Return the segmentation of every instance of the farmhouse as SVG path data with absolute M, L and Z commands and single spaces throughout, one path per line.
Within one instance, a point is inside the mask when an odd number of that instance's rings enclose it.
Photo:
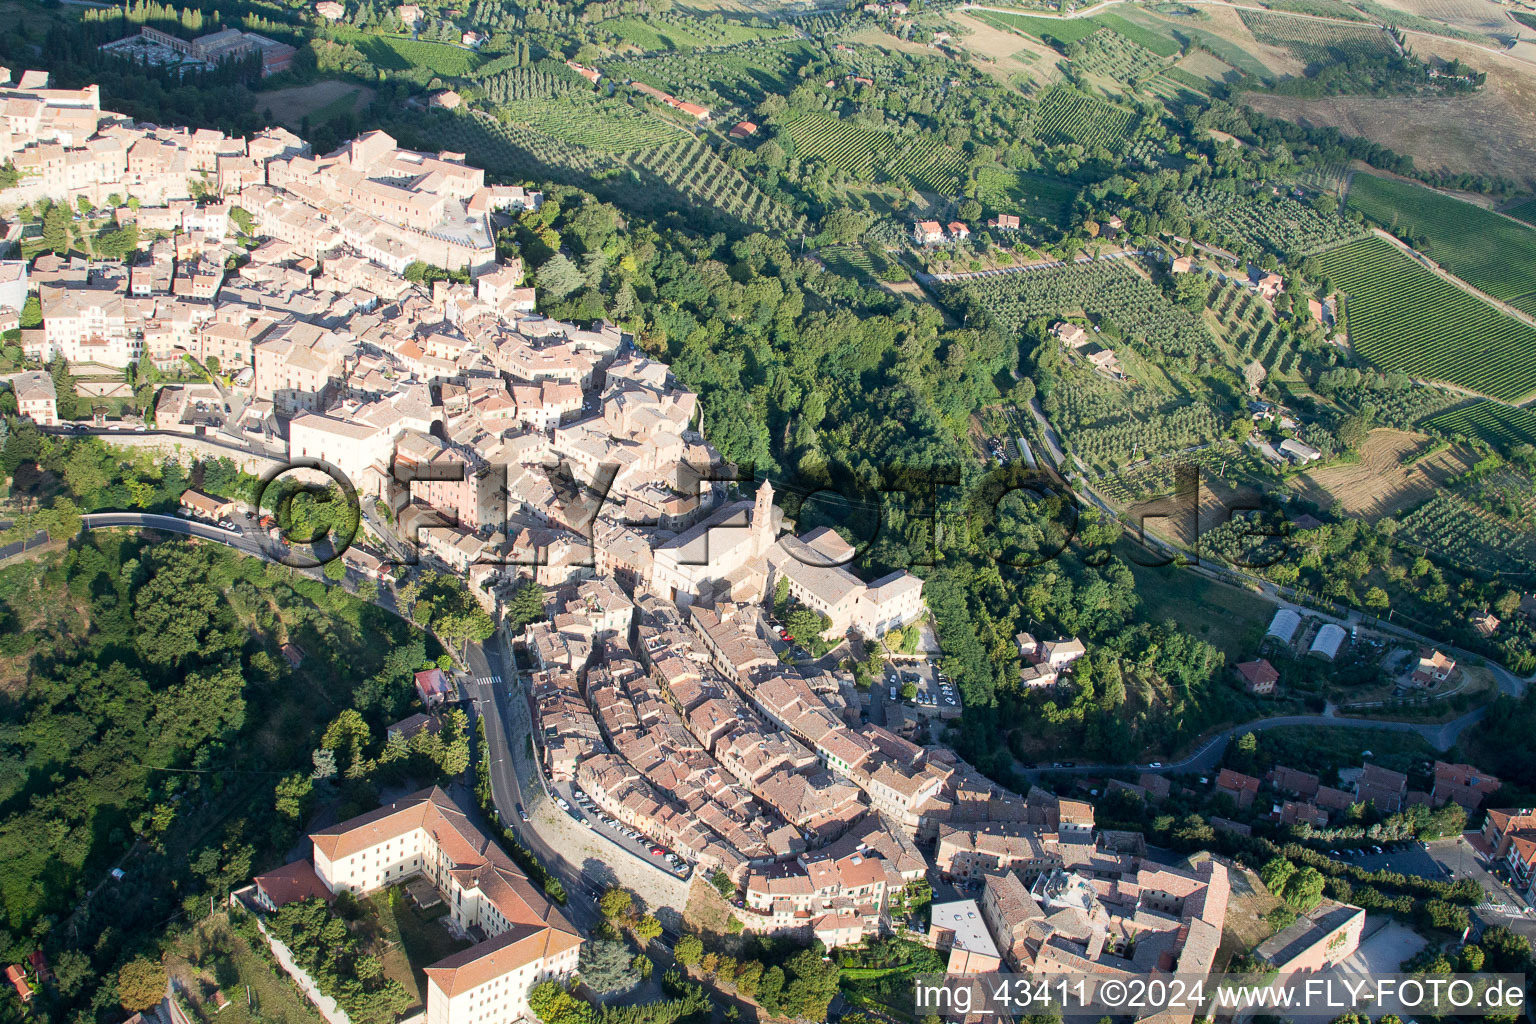
M 1235 666 L 1236 671 L 1243 681 L 1245 690 L 1249 693 L 1257 695 L 1268 695 L 1273 693 L 1278 679 L 1278 673 L 1265 658 L 1252 661 L 1240 663 Z
M 1496 617 L 1487 609 L 1471 618 L 1470 625 L 1480 635 L 1486 638 L 1494 636 L 1497 632 L 1501 624 L 1501 620 Z
M 1123 379 L 1125 375 L 1123 369 L 1113 349 L 1104 348 L 1088 355 L 1088 361 L 1101 372 L 1114 379 Z
M 1063 321 L 1057 323 L 1050 328 L 1050 332 L 1067 348 L 1074 349 L 1080 348 L 1088 343 L 1090 338 L 1085 329 L 1079 325 Z
M 1256 278 L 1254 286 L 1260 296 L 1272 302 L 1283 289 L 1284 283 L 1283 279 L 1279 274 L 1272 272 L 1265 272 Z
M 594 85 L 598 83 L 602 76 L 600 72 L 596 69 L 576 62 L 572 60 L 566 60 L 566 65 Z
M 711 114 L 709 109 L 695 104 L 679 100 L 670 94 L 641 82 L 631 80 L 629 84 L 638 91 L 660 101 L 668 106 L 687 114 L 700 121 L 707 120 Z
M 928 246 L 941 244 L 944 240 L 944 232 L 942 226 L 937 221 L 918 221 L 914 228 L 914 239 L 918 245 Z
M 967 226 L 963 222 L 953 221 L 948 224 L 947 229 L 951 239 L 957 241 L 962 241 L 970 237 L 970 232 Z
M 343 5 L 335 0 L 322 0 L 315 5 L 316 14 L 330 21 L 337 21 L 345 15 L 345 9 Z
M 1420 686 L 1431 686 L 1448 681 L 1455 673 L 1458 663 L 1449 656 L 1436 649 L 1425 648 L 1419 652 L 1417 665 L 1410 678 L 1413 683 Z
M 758 130 L 758 126 L 750 121 L 740 121 L 729 132 L 730 137 L 737 139 L 744 139 L 755 135 Z
M 987 221 L 987 227 L 994 230 L 1013 231 L 1019 230 L 1021 225 L 1019 216 L 1008 214 L 1000 214 Z

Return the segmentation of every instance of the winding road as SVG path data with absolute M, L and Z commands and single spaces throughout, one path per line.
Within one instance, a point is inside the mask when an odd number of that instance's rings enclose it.
M 1112 764 L 1074 765 L 1070 768 L 1040 767 L 1018 769 L 1021 773 L 1033 778 L 1044 773 L 1079 775 L 1110 772 L 1137 771 L 1158 774 L 1215 771 L 1231 738 L 1245 733 L 1283 727 L 1353 728 L 1397 732 L 1412 732 L 1423 736 L 1432 747 L 1442 752 L 1453 746 L 1463 731 L 1483 718 L 1488 708 L 1483 705 L 1447 723 L 1421 723 L 1393 720 L 1348 718 L 1329 715 L 1291 715 L 1266 718 L 1224 728 L 1204 742 L 1194 753 L 1177 762 L 1150 764 Z
M 635 890 L 652 909 L 670 909 L 680 915 L 687 896 L 687 883 L 623 849 L 607 844 L 602 870 L 593 865 L 591 855 L 582 864 L 573 859 L 581 852 L 566 838 L 575 823 L 543 798 L 537 763 L 519 745 L 532 735 L 526 705 L 522 702 L 516 667 L 499 633 L 484 645 L 471 643 L 460 652 L 469 674 L 461 681 L 472 723 L 484 719 L 494 809 L 502 825 L 512 828 L 522 843 L 565 885 L 569 901 L 563 909 L 577 924 L 592 929 L 601 918 L 590 899 L 582 898 L 617 882 Z M 160 514 L 119 512 L 82 515 L 83 530 L 121 528 L 154 529 L 221 543 L 252 556 L 274 561 L 278 546 L 255 528 L 238 534 L 204 522 Z M 391 583 L 381 584 L 375 604 L 394 614 L 401 615 Z M 373 525 L 387 550 L 404 549 L 388 530 Z M 674 935 L 678 918 L 666 913 L 661 919 L 668 933 Z M 532 813 L 528 822 L 521 821 L 519 807 Z M 320 579 L 320 569 L 297 570 Z

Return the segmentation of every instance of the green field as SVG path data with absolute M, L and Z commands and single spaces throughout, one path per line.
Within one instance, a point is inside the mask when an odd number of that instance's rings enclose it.
M 1050 38 L 1064 44 L 1075 42 L 1089 35 L 1101 26 L 1095 21 L 1087 18 L 1071 19 L 1000 13 L 995 11 L 972 11 L 972 15 L 996 26 L 1015 30 L 1040 39 Z
M 1536 314 L 1536 230 L 1475 205 L 1411 183 L 1359 173 L 1352 180 L 1347 205 L 1390 231 L 1406 230 L 1437 263 L 1480 290 L 1529 313 Z
M 1346 308 L 1351 343 L 1357 353 L 1385 369 L 1454 384 L 1500 399 L 1516 400 L 1536 389 L 1536 329 L 1510 317 L 1446 281 L 1385 240 L 1374 235 L 1318 256 L 1319 268 L 1347 295 Z
M 1480 440 L 1506 451 L 1520 444 L 1536 445 L 1536 413 L 1524 408 L 1516 408 L 1486 401 L 1480 401 L 1445 412 L 1423 421 L 1423 426 Z
M 1095 16 L 1093 20 L 1113 30 L 1133 42 L 1162 57 L 1170 57 L 1182 52 L 1183 47 L 1172 35 L 1128 20 L 1115 13 L 1104 13 Z
M 1220 648 L 1234 661 L 1251 655 L 1276 609 L 1271 603 L 1250 592 L 1216 582 L 1183 566 L 1145 567 L 1133 561 L 1130 565 L 1137 594 L 1148 616 L 1156 621 L 1172 619 L 1188 632 Z M 1149 524 L 1155 531 L 1155 521 Z
M 1064 222 L 1078 189 L 1071 184 L 1058 179 L 992 166 L 978 169 L 976 175 L 978 196 L 989 208 L 1002 213 L 1026 213 L 1055 223 Z
M 762 39 L 781 38 L 791 34 L 789 29 L 755 28 L 737 23 L 699 19 L 676 19 L 651 17 L 627 16 L 600 22 L 595 28 L 600 31 L 606 30 L 621 40 L 647 51 L 689 49 L 732 45 Z
M 1529 224 L 1536 225 L 1536 198 L 1532 198 L 1507 209 L 1505 213 L 1510 216 L 1515 217 Z
M 467 76 L 486 62 L 479 54 L 469 49 L 445 43 L 391 36 L 378 35 L 353 31 L 337 31 L 337 39 L 359 49 L 374 67 L 387 71 L 427 70 L 436 75 L 455 77 Z

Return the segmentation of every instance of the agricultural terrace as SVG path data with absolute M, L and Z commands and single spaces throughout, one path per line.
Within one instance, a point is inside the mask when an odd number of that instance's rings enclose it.
M 787 37 L 793 33 L 787 28 L 756 27 L 736 22 L 725 22 L 718 14 L 705 19 L 677 17 L 665 15 L 641 17 L 629 16 L 599 22 L 592 28 L 597 36 L 606 33 L 615 40 L 646 51 L 663 50 L 680 50 L 727 46 L 750 42 Z
M 522 100 L 545 100 L 574 93 L 590 94 L 593 90 L 591 84 L 563 64 L 545 60 L 531 67 L 516 67 L 484 76 L 481 85 L 489 101 L 497 106 Z
M 504 104 L 498 109 L 498 116 L 509 123 L 526 125 L 543 134 L 590 148 L 620 152 L 654 147 L 686 137 L 687 133 L 669 122 L 617 101 L 600 101 L 584 96 L 565 99 L 512 101 Z
M 803 114 L 787 123 L 787 132 L 794 146 L 794 154 L 802 160 L 818 160 L 861 181 L 889 180 L 914 185 L 929 191 L 950 193 L 958 184 L 960 167 L 959 156 L 935 139 L 928 137 L 898 138 L 886 133 L 823 114 Z
M 1201 190 L 1186 193 L 1181 197 L 1192 218 L 1205 221 L 1205 231 L 1196 231 L 1197 237 L 1215 239 L 1219 245 L 1240 253 L 1270 250 L 1287 259 L 1313 254 L 1361 237 L 1366 231 L 1333 212 L 1324 212 L 1288 196 L 1275 196 L 1266 190 L 1242 195 L 1228 191 Z
M 1396 46 L 1386 32 L 1374 26 L 1337 24 L 1308 18 L 1241 9 L 1237 13 L 1258 42 L 1285 50 L 1310 67 L 1319 67 L 1357 59 L 1384 60 L 1398 55 Z
M 1270 306 L 1249 289 L 1230 282 L 1213 284 L 1213 289 L 1207 299 L 1208 316 L 1221 336 L 1231 348 L 1233 365 L 1241 366 L 1257 360 L 1269 374 L 1282 377 L 1298 377 L 1300 354 L 1292 334 L 1279 330 Z
M 767 95 L 787 93 L 798 80 L 798 71 L 812 59 L 813 52 L 804 41 L 794 40 L 786 42 L 762 42 L 702 53 L 664 53 L 618 61 L 604 61 L 601 66 L 608 75 L 619 80 L 632 79 L 716 109 L 728 106 L 744 111 L 755 108 Z
M 590 188 L 601 198 L 646 211 L 686 210 L 699 223 L 716 224 L 722 219 L 761 230 L 799 231 L 804 221 L 781 203 L 770 198 L 704 143 L 679 130 L 669 136 L 673 140 L 651 148 L 623 152 L 586 146 L 527 127 L 499 122 L 485 114 L 456 114 L 398 119 L 386 127 L 408 144 L 429 132 L 432 145 L 467 153 L 471 162 L 500 177 L 554 180 Z M 665 127 L 665 123 L 652 117 L 652 123 Z
M 1107 78 L 1117 83 L 1129 83 L 1138 87 L 1161 72 L 1167 62 L 1164 58 L 1108 28 L 1102 28 L 1068 47 L 1068 54 L 1077 70 Z
M 794 154 L 802 160 L 819 160 L 860 180 L 869 181 L 874 180 L 876 165 L 895 151 L 895 141 L 889 134 L 826 115 L 807 114 L 795 118 L 787 124 L 788 133 L 794 145 Z
M 1264 5 L 1276 11 L 1342 20 L 1361 22 L 1370 20 L 1359 11 L 1340 0 L 1268 0 Z
M 1215 344 L 1204 324 L 1183 307 L 1174 304 L 1128 260 L 1102 260 L 973 280 L 946 287 L 943 297 L 949 304 L 986 314 L 1001 330 L 1019 332 L 1034 318 L 1086 315 L 1102 326 L 1107 342 L 1129 337 L 1169 356 L 1191 359 L 1214 354 Z
M 1069 385 L 1052 390 L 1046 405 L 1048 416 L 1060 434 L 1067 450 L 1097 474 L 1114 473 L 1134 460 L 1151 459 L 1208 442 L 1223 433 L 1228 421 L 1205 403 L 1137 383 L 1113 383 L 1088 372 L 1072 375 Z
M 1352 178 L 1347 205 L 1388 230 L 1401 235 L 1449 271 L 1484 292 L 1530 314 L 1536 314 L 1536 231 L 1484 208 L 1414 184 L 1359 172 Z
M 1320 269 L 1345 295 L 1351 345 L 1358 354 L 1383 368 L 1456 385 L 1503 400 L 1514 401 L 1536 390 L 1536 329 L 1514 319 L 1435 274 L 1383 238 L 1371 236 L 1319 256 Z
M 1399 538 L 1433 553 L 1436 558 L 1473 570 L 1527 573 L 1536 572 L 1536 538 L 1527 530 L 1519 528 L 1486 509 L 1479 507 L 1453 491 L 1441 490 L 1422 505 L 1400 519 Z
M 1477 439 L 1507 452 L 1518 445 L 1536 445 L 1536 414 L 1525 408 L 1517 408 L 1486 401 L 1477 401 L 1442 413 L 1424 421 L 1425 428 L 1449 434 Z
M 1526 200 L 1503 211 L 1508 215 L 1523 221 L 1528 224 L 1536 225 L 1536 198 Z
M 1071 87 L 1062 86 L 1046 91 L 1032 115 L 1036 137 L 1047 144 L 1078 143 L 1089 149 L 1100 147 L 1113 151 L 1123 149 L 1129 138 L 1137 117 L 1134 112 L 1088 96 Z

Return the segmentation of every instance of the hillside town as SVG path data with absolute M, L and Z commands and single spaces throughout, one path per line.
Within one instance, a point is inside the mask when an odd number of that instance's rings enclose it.
M 28 361 L 203 371 L 162 387 L 141 427 L 235 453 L 248 471 L 311 459 L 339 470 L 362 499 L 366 540 L 344 556 L 353 569 L 383 580 L 402 553 L 459 576 L 498 623 L 525 587 L 542 587 L 543 615 L 508 632 L 524 663 L 514 697 L 525 705 L 542 782 L 574 819 L 627 829 L 654 856 L 638 868 L 616 851 L 615 875 L 659 871 L 728 891 L 742 932 L 836 949 L 895 934 L 932 946 L 954 973 L 1204 974 L 1218 968 L 1239 864 L 1203 849 L 1181 858 L 1150 849 L 1143 833 L 1098 825 L 1099 789 L 1013 791 L 988 778 L 937 737 L 955 698 L 873 716 L 908 676 L 858 678 L 852 666 L 930 625 L 923 578 L 903 570 L 864 579 L 854 545 L 835 529 L 788 521 L 770 479 L 739 479 L 702 431 L 701 399 L 614 324 L 564 322 L 540 314 L 521 260 L 497 258 L 497 225 L 545 203 L 538 187 L 493 184 L 459 152 L 416 152 L 373 130 L 324 155 L 281 127 L 248 138 L 144 124 L 101 109 L 96 89 L 54 90 L 45 73 L 0 71 L 6 126 L 0 147 L 20 176 L 5 204 L 83 201 L 138 231 L 139 248 L 120 261 L 45 256 L 0 264 L 0 319 L 16 320 L 35 294 L 42 322 L 19 332 Z M 308 854 L 257 875 L 239 899 L 261 912 L 423 880 L 473 945 L 425 968 L 427 1022 L 498 1024 L 531 1016 L 529 988 L 575 975 L 586 936 L 445 790 L 433 787 L 308 833 Z M 1500 784 L 1471 765 L 1435 763 L 1433 792 L 1410 790 L 1407 774 L 1365 762 L 1345 786 L 1284 765 L 1258 776 L 1223 768 L 1198 793 L 1245 811 L 1272 802 L 1274 822 L 1342 827 L 1359 808 L 1392 815 L 1414 806 L 1483 808 Z M 1344 899 L 1320 898 L 1251 952 L 1284 976 L 1343 963 L 1360 948 L 1368 911 Z M 1023 690 L 1061 691 L 1093 661 L 1080 638 L 1013 631 Z M 1491 809 L 1481 837 L 1529 898 L 1536 895 L 1536 815 Z M 52 376 L 33 369 L 12 379 L 20 416 L 63 430 Z M 451 657 L 416 676 L 427 717 L 464 699 L 462 665 Z M 1156 764 L 1135 783 L 1112 781 L 1102 795 L 1155 804 L 1170 798 L 1170 782 Z M 221 32 L 178 53 L 212 62 L 221 46 L 267 60 L 291 56 Z M 1425 648 L 1410 667 L 1419 687 L 1444 684 L 1458 669 L 1451 655 Z M 237 515 L 235 504 L 189 489 L 181 501 L 188 517 L 221 524 Z M 1248 695 L 1272 695 L 1278 675 L 1267 660 L 1235 666 Z M 968 236 L 966 224 L 919 221 L 913 237 L 923 246 Z M 1287 610 L 1270 625 L 1272 647 L 1301 646 L 1301 617 Z M 1331 663 L 1345 634 L 1336 624 L 1318 630 L 1309 649 Z M 905 904 L 939 883 L 926 930 L 906 919 Z M 782 624 L 786 608 L 812 612 L 820 635 L 792 637 Z M 1083 327 L 1059 322 L 1053 333 L 1071 351 L 1090 341 Z M 923 683 L 935 697 L 950 690 L 941 673 Z M 1094 366 L 1119 381 L 1112 350 Z

